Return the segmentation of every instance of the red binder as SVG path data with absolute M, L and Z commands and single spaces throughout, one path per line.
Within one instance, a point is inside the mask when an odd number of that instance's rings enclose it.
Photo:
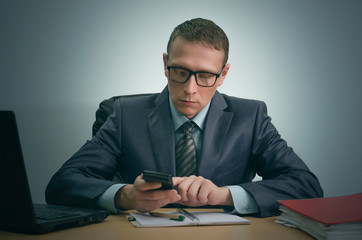
M 302 215 L 326 225 L 330 225 L 344 223 L 358 222 L 362 222 L 362 193 L 358 193 L 350 195 L 337 197 L 323 198 L 310 199 L 290 200 L 280 200 L 279 202 L 286 207 Z

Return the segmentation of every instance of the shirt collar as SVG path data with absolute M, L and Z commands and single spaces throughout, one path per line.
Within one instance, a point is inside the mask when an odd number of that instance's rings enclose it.
M 209 101 L 208 105 L 203 108 L 194 118 L 190 119 L 180 113 L 173 104 L 170 95 L 169 97 L 169 101 L 171 112 L 173 122 L 175 131 L 177 131 L 179 128 L 181 126 L 186 122 L 190 120 L 192 120 L 202 131 L 205 123 L 206 117 L 210 106 L 210 102 Z

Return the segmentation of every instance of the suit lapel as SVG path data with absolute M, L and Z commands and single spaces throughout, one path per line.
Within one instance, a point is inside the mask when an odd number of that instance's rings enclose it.
M 223 148 L 225 150 L 225 141 L 231 122 L 234 113 L 224 111 L 227 105 L 224 99 L 220 93 L 216 92 L 212 100 L 206 122 L 204 130 L 202 151 L 198 169 L 198 174 L 208 179 L 210 179 L 218 165 L 218 162 L 221 156 Z
M 149 110 L 148 115 L 148 120 L 151 139 L 151 143 L 153 147 L 156 164 L 155 168 L 159 171 L 169 173 L 175 176 L 175 166 L 174 133 L 174 129 L 169 106 L 168 93 L 167 86 L 155 101 L 154 107 Z

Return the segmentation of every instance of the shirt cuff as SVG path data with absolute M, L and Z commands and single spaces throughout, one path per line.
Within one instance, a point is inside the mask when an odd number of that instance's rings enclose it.
M 230 191 L 234 205 L 234 210 L 232 211 L 233 213 L 246 214 L 251 214 L 258 213 L 258 208 L 256 203 L 254 199 L 245 189 L 240 186 L 236 185 L 231 185 L 233 186 L 226 186 Z
M 120 210 L 115 207 L 114 200 L 115 196 L 119 189 L 120 189 L 127 184 L 115 184 L 110 187 L 97 199 L 97 203 L 100 208 L 109 210 L 110 211 L 117 214 L 120 213 Z

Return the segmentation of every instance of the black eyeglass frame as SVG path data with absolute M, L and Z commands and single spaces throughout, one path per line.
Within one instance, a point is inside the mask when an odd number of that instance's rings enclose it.
M 194 75 L 195 79 L 196 82 L 198 86 L 205 87 L 213 87 L 215 84 L 217 80 L 223 72 L 226 65 L 227 64 L 225 64 L 220 72 L 221 73 L 212 73 L 204 71 L 197 71 L 195 72 L 190 70 L 186 68 L 174 66 L 171 66 L 167 65 L 167 67 L 169 78 L 171 81 L 179 83 L 185 83 L 189 80 L 192 75 Z M 170 69 L 172 69 L 172 68 L 176 69 L 180 69 L 185 70 L 189 72 L 189 75 L 186 80 L 182 82 L 171 79 L 170 74 Z M 210 74 L 216 76 L 215 80 L 213 84 L 209 86 L 200 85 L 197 79 L 196 73 L 197 74 L 199 73 L 203 73 Z

